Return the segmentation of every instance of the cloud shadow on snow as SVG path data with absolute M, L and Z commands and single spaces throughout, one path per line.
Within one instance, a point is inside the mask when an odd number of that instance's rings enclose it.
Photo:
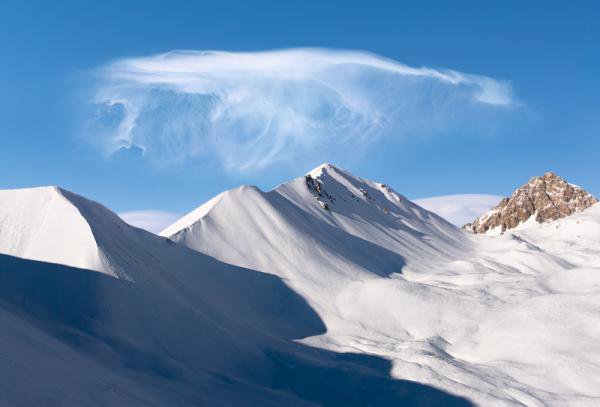
M 338 353 L 306 346 L 292 340 L 325 333 L 325 325 L 305 300 L 285 285 L 279 278 L 252 270 L 226 265 L 215 273 L 198 272 L 170 286 L 150 280 L 136 283 L 125 282 L 94 271 L 0 255 L 0 307 L 56 338 L 80 354 L 116 374 L 134 381 L 136 386 L 119 389 L 123 393 L 163 390 L 162 400 L 180 405 L 206 404 L 211 398 L 225 404 L 251 403 L 297 405 L 312 402 L 323 405 L 431 405 L 464 406 L 472 404 L 467 400 L 415 382 L 390 377 L 391 362 L 383 358 L 360 354 Z M 218 291 L 223 283 L 228 295 Z M 193 291 L 201 291 L 203 295 L 194 297 Z M 12 349 L 2 349 L 3 353 L 10 355 Z M 55 363 L 64 363 L 58 356 Z M 227 275 L 221 281 L 220 273 Z

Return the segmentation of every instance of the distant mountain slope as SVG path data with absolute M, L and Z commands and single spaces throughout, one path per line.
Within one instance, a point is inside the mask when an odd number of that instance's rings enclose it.
M 533 222 L 526 222 L 513 229 L 513 233 L 547 252 L 566 260 L 577 266 L 587 266 L 600 267 L 600 203 L 597 203 L 584 210 L 554 221 L 540 224 Z M 583 280 L 580 285 L 585 286 Z
M 524 185 L 515 190 L 510 198 L 505 198 L 496 206 L 471 223 L 465 225 L 464 229 L 477 233 L 485 233 L 489 231 L 502 232 L 515 227 L 533 217 L 539 223 L 556 220 L 583 210 L 598 202 L 598 200 L 586 191 L 579 187 L 568 183 L 554 173 L 549 172 L 541 176 L 532 178 Z

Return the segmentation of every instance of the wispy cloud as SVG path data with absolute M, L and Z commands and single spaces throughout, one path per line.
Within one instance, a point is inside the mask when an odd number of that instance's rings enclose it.
M 100 83 L 94 94 L 95 116 L 91 121 L 90 133 L 110 151 L 137 145 L 149 159 L 163 164 L 191 160 L 216 160 L 229 171 L 261 170 L 273 163 L 301 159 L 308 154 L 330 150 L 348 149 L 387 137 L 407 137 L 412 134 L 435 133 L 450 130 L 482 117 L 482 113 L 510 108 L 517 104 L 509 83 L 488 77 L 441 69 L 416 68 L 366 52 L 322 49 L 292 49 L 266 52 L 237 53 L 216 51 L 177 51 L 145 57 L 118 60 L 100 69 Z
M 487 211 L 498 204 L 503 197 L 495 195 L 483 194 L 460 194 L 456 195 L 450 195 L 425 198 L 413 200 L 416 204 L 423 207 L 428 210 L 437 214 L 457 226 L 462 226 L 474 220 Z
M 124 221 L 133 226 L 144 229 L 153 233 L 158 233 L 177 220 L 181 215 L 173 212 L 154 210 L 139 210 L 137 211 L 132 211 L 120 213 L 118 214 Z

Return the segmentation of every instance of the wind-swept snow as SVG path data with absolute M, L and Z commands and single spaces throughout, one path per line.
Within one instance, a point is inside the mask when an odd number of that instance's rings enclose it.
M 379 355 L 393 361 L 393 376 L 437 386 L 483 405 L 498 404 L 546 405 L 550 403 L 596 405 L 600 397 L 600 329 L 594 321 L 600 313 L 600 291 L 595 274 L 600 216 L 594 208 L 560 222 L 494 237 L 472 235 L 462 231 L 437 216 L 417 206 L 384 185 L 358 178 L 331 165 L 323 165 L 304 176 L 266 193 L 250 186 L 222 193 L 218 199 L 162 233 L 189 247 L 227 262 L 280 276 L 312 305 L 324 322 L 328 333 L 304 339 L 304 343 L 337 351 Z M 552 234 L 550 229 L 566 223 L 570 231 L 564 241 L 561 234 Z M 586 235 L 574 243 L 578 226 L 585 224 Z M 577 280 L 589 283 L 585 289 L 577 288 Z

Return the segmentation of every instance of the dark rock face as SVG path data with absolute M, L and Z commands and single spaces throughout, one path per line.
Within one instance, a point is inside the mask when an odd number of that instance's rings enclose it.
M 335 198 L 328 193 L 328 192 L 324 190 L 322 183 L 319 179 L 313 177 L 308 173 L 305 177 L 305 182 L 308 190 L 312 192 L 321 207 L 326 210 L 329 210 L 329 204 L 322 199 L 327 199 L 331 204 L 335 203 Z
M 568 183 L 563 179 L 549 171 L 542 176 L 531 178 L 526 184 L 515 190 L 510 198 L 503 198 L 497 206 L 471 223 L 464 225 L 463 229 L 477 233 L 484 233 L 493 228 L 500 227 L 502 232 L 515 227 L 519 224 L 528 220 L 531 216 L 535 216 L 535 220 L 540 223 L 561 218 L 583 210 L 598 202 L 596 198 L 581 188 Z

